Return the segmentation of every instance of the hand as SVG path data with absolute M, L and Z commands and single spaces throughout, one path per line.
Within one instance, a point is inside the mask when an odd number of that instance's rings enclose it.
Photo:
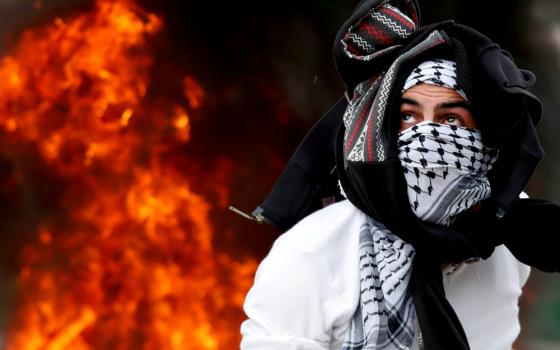
M 558 224 L 560 216 L 560 205 L 550 201 L 539 199 L 516 199 L 502 219 L 498 219 L 494 214 L 495 212 L 484 203 L 459 216 L 457 220 L 451 227 L 463 235 L 480 257 L 487 258 L 492 254 L 494 247 L 503 244 L 507 247 L 518 260 L 526 264 L 547 272 L 560 272 L 560 261 L 556 242 L 560 231 Z
M 502 219 L 504 228 L 504 243 L 517 259 L 522 262 L 546 272 L 560 272 L 560 261 L 557 242 L 560 231 L 558 224 L 560 217 L 560 205 L 551 201 L 529 198 L 531 199 L 519 199 L 515 201 L 510 209 Z

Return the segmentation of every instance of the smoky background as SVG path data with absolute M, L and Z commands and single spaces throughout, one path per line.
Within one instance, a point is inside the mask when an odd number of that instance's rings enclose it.
M 197 73 L 196 77 L 209 96 L 202 116 L 193 121 L 193 138 L 185 152 L 201 157 L 200 176 L 204 177 L 204 168 L 218 158 L 230 159 L 232 166 L 229 202 L 249 212 L 262 201 L 286 162 L 309 128 L 343 94 L 343 87 L 335 71 L 331 49 L 335 33 L 358 1 L 309 0 L 305 1 L 291 0 L 264 3 L 260 1 L 206 1 L 138 0 L 138 6 L 163 17 L 164 30 L 156 58 L 176 70 L 184 66 Z M 555 0 L 466 1 L 446 0 L 419 0 L 422 24 L 450 19 L 471 26 L 485 34 L 511 53 L 520 67 L 533 71 L 538 79 L 533 91 L 544 103 L 544 117 L 538 129 L 546 154 L 527 188 L 528 195 L 560 202 L 560 106 L 560 3 Z M 534 269 L 520 301 L 522 326 L 521 336 L 516 345 L 516 349 L 535 350 L 559 349 L 560 345 L 560 276 L 542 273 Z M 24 30 L 90 8 L 91 0 L 50 0 L 38 1 L 0 0 L 0 55 L 9 54 Z M 18 252 L 34 235 L 14 234 L 14 221 L 26 219 L 26 212 L 12 208 L 12 197 L 23 193 L 0 193 L 0 330 L 10 323 L 11 302 L 17 293 L 13 282 L 18 270 Z M 271 228 L 251 223 L 220 208 L 213 212 L 214 226 L 218 234 L 214 244 L 219 248 L 235 256 L 263 259 L 278 233 Z M 10 165 L 0 158 L 0 181 L 10 178 Z

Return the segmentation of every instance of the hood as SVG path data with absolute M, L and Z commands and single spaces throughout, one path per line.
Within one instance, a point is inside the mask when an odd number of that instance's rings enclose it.
M 449 21 L 420 27 L 418 6 L 415 0 L 399 1 L 362 0 L 337 33 L 333 51 L 336 68 L 345 85 L 347 99 L 341 98 L 316 124 L 299 146 L 264 202 L 253 212 L 253 216 L 270 223 L 283 230 L 288 229 L 308 214 L 322 207 L 325 202 L 341 199 L 336 185 L 338 178 L 349 200 L 368 215 L 382 222 L 391 230 L 407 239 L 405 232 L 421 224 L 410 210 L 397 148 L 398 110 L 401 89 L 408 74 L 417 64 L 429 58 L 442 57 L 456 60 L 458 78 L 470 99 L 486 145 L 500 148 L 500 156 L 489 175 L 492 192 L 484 207 L 498 217 L 502 216 L 524 188 L 544 154 L 534 127 L 541 120 L 542 108 L 540 100 L 528 90 L 536 80 L 531 72 L 518 68 L 510 54 L 488 38 L 472 28 Z M 375 116 L 379 122 L 370 131 L 377 142 L 371 145 L 370 154 L 360 161 L 348 161 L 344 156 L 343 136 L 345 131 L 342 119 L 351 97 L 359 83 L 377 76 L 385 82 L 380 84 L 378 95 L 382 105 Z M 393 22 L 389 22 L 381 15 L 392 16 Z M 375 13 L 388 6 L 387 12 Z

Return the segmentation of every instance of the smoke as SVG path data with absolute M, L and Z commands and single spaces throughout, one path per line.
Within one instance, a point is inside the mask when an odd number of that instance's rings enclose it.
M 3 55 L 17 40 L 21 31 L 29 27 L 45 21 L 50 20 L 56 16 L 63 16 L 69 12 L 74 11 L 81 6 L 86 6 L 92 2 L 91 0 L 0 0 L 0 18 L 3 18 L 0 22 L 0 55 Z

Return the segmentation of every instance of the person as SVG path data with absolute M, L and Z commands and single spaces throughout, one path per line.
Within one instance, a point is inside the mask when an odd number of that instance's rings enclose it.
M 475 30 L 449 21 L 418 28 L 418 4 L 413 0 L 392 1 L 362 0 L 337 35 L 334 49 L 337 68 L 346 86 L 347 98 L 337 102 L 317 123 L 298 148 L 265 201 L 252 215 L 287 231 L 279 237 L 259 267 L 243 308 L 249 318 L 241 324 L 241 349 L 510 349 L 519 333 L 518 300 L 529 274 L 529 265 L 551 272 L 560 270 L 554 249 L 554 218 L 560 214 L 560 205 L 544 200 L 524 198 L 523 189 L 543 154 L 535 129 L 542 112 L 539 100 L 527 90 L 535 82 L 532 73 L 519 69 L 509 54 Z

